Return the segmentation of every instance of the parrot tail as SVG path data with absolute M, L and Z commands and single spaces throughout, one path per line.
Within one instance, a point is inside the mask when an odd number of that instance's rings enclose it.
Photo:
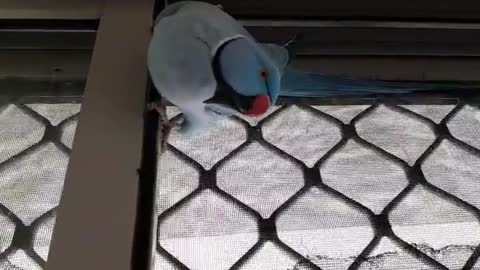
M 336 77 L 327 75 L 302 72 L 287 66 L 284 72 L 282 79 L 280 96 L 291 97 L 318 97 L 341 96 L 357 96 L 375 94 L 398 94 L 422 91 L 455 91 L 464 90 L 462 91 L 480 90 L 480 82 L 450 83 L 424 83 L 394 82 L 375 80 L 359 80 Z

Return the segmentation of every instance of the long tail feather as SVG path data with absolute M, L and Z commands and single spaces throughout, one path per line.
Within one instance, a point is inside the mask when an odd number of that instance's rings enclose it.
M 343 78 L 320 74 L 315 74 L 303 72 L 287 67 L 283 75 L 280 96 L 297 97 L 321 97 L 345 95 L 367 95 L 377 93 L 397 94 L 408 93 L 419 91 L 444 91 L 467 90 L 480 90 L 480 83 L 409 83 L 368 80 L 358 80 Z

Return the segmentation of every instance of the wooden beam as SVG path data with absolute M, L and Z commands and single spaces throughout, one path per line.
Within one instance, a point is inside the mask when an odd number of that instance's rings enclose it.
M 60 205 L 47 266 L 49 270 L 70 270 L 131 269 L 132 259 L 132 250 L 136 213 L 138 186 L 138 177 L 137 172 L 141 159 L 143 124 L 143 115 L 147 78 L 146 56 L 153 10 L 153 0 L 124 1 L 108 0 L 103 10 L 88 77 L 79 121 Z

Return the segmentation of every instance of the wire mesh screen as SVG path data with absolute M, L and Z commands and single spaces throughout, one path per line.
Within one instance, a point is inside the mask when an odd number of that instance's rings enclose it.
M 167 151 L 158 160 L 158 235 L 156 269 L 270 269 L 281 270 L 328 269 L 480 269 L 480 112 L 477 105 L 451 99 L 440 99 L 435 103 L 433 96 L 428 104 L 416 105 L 392 99 L 376 99 L 351 105 L 337 105 L 333 102 L 310 104 L 299 102 L 277 106 L 261 119 L 233 117 L 219 122 L 206 132 L 190 137 L 182 137 L 173 132 Z M 172 106 L 169 110 L 170 117 L 179 117 L 179 112 Z
M 63 186 L 65 174 L 68 162 L 80 109 L 80 104 L 74 103 L 55 103 L 55 98 L 51 97 L 48 103 L 31 103 L 27 104 L 11 103 L 0 103 L 0 269 L 17 269 L 28 270 L 44 268 L 48 254 L 52 232 L 55 222 L 55 210 L 59 202 Z M 57 101 L 62 102 L 60 97 Z

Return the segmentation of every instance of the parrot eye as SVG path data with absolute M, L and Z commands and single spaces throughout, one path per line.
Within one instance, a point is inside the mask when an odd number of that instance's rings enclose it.
M 260 73 L 261 77 L 265 79 L 268 77 L 268 72 L 266 70 L 262 70 Z

